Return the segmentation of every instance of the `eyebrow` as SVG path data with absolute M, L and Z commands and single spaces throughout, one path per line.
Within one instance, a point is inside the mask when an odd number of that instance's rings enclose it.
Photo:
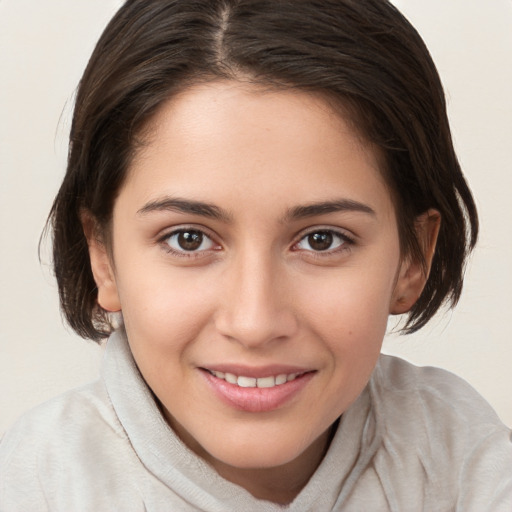
M 171 211 L 202 216 L 225 222 L 231 221 L 232 217 L 228 212 L 213 204 L 194 200 L 167 197 L 146 203 L 136 214 L 143 215 L 153 212 L 166 211 Z M 369 206 L 363 203 L 357 201 L 346 199 L 337 199 L 339 200 L 326 201 L 297 206 L 287 210 L 283 220 L 286 222 L 337 212 L 358 212 L 374 216 L 376 215 L 375 211 Z
M 231 216 L 227 212 L 215 205 L 199 201 L 176 198 L 167 198 L 154 200 L 147 203 L 142 208 L 138 210 L 137 214 L 142 215 L 153 212 L 164 211 L 172 211 L 180 213 L 192 214 L 219 220 L 226 222 L 230 220 Z
M 298 206 L 288 210 L 285 216 L 286 221 L 298 220 L 310 217 L 332 213 L 339 212 L 358 212 L 374 216 L 376 216 L 375 211 L 369 206 L 363 203 L 357 201 L 346 199 L 338 199 L 340 200 L 327 201 Z

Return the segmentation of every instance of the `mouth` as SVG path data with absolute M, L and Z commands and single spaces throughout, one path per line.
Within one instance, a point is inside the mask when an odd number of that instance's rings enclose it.
M 238 373 L 216 369 L 200 368 L 210 388 L 219 399 L 226 405 L 237 410 L 252 413 L 260 413 L 273 411 L 293 402 L 308 385 L 316 374 L 316 370 L 304 370 L 298 372 L 296 368 L 287 371 L 282 368 L 274 372 L 268 369 L 262 371 L 242 369 Z
M 253 377 L 241 375 L 236 375 L 230 372 L 212 371 L 214 370 L 204 369 L 211 375 L 219 379 L 221 379 L 231 384 L 244 388 L 273 388 L 290 382 L 303 375 L 310 372 L 283 373 L 276 375 L 272 375 L 264 377 Z

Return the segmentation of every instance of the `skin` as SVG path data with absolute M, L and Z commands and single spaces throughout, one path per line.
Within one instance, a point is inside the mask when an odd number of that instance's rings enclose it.
M 224 478 L 243 486 L 256 497 L 288 504 L 305 485 L 326 452 L 331 424 L 354 402 L 367 383 L 379 355 L 389 314 L 407 312 L 422 291 L 426 277 L 420 264 L 401 257 L 395 213 L 390 193 L 379 169 L 379 156 L 320 98 L 298 91 L 271 92 L 235 82 L 217 82 L 190 88 L 162 106 L 148 127 L 145 147 L 137 154 L 114 206 L 110 248 L 101 243 L 93 219 L 83 218 L 100 305 L 110 311 L 122 311 L 131 350 L 144 378 L 160 402 L 165 418 L 187 446 L 211 464 Z M 203 369 L 222 364 L 259 368 L 274 365 L 291 365 L 312 371 L 307 383 L 289 400 L 271 411 L 251 412 L 237 409 L 219 399 L 209 386 Z M 419 233 L 429 267 L 440 218 L 433 211 L 418 219 Z M 198 249 L 186 251 L 180 245 L 179 230 L 205 234 Z M 327 237 L 328 248 L 319 251 L 310 234 Z M 205 203 L 211 207 L 189 211 L 191 202 Z M 320 203 L 328 203 L 330 208 L 303 208 Z

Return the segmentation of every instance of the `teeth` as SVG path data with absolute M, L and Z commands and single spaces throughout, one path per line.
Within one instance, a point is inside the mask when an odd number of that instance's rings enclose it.
M 275 386 L 276 385 L 276 381 L 274 377 L 270 376 L 271 377 L 259 378 L 257 380 L 257 387 L 260 388 L 270 388 Z
M 285 374 L 281 374 L 277 376 L 276 375 L 275 381 L 276 385 L 280 385 L 285 383 L 286 381 L 287 383 L 287 375 Z
M 233 384 L 237 384 L 237 376 L 234 376 L 236 375 L 230 373 L 226 373 L 225 376 L 225 380 L 229 383 Z M 219 378 L 221 378 L 220 376 Z
M 256 378 L 245 377 L 243 376 L 239 376 L 237 380 L 237 382 L 238 386 L 243 387 L 249 388 L 250 387 L 256 387 L 257 382 Z
M 300 375 L 299 373 L 285 374 L 280 374 L 276 376 L 272 376 L 259 378 L 255 378 L 243 376 L 237 376 L 233 374 L 215 371 L 211 372 L 216 377 L 224 380 L 229 383 L 237 385 L 244 388 L 252 388 L 256 387 L 261 388 L 271 388 L 275 386 L 281 385 L 294 380 Z

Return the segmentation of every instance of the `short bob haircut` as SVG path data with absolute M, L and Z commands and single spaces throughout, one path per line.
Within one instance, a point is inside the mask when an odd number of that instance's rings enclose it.
M 62 311 L 72 328 L 83 337 L 99 340 L 112 332 L 109 316 L 97 303 L 97 288 L 91 271 L 87 243 L 80 220 L 85 212 L 93 218 L 107 240 L 114 203 L 146 125 L 164 101 L 191 85 L 218 80 L 238 80 L 274 89 L 294 89 L 324 96 L 350 121 L 361 137 L 376 147 L 383 157 L 382 171 L 392 195 L 397 216 L 402 256 L 424 261 L 415 232 L 415 219 L 432 207 L 440 212 L 442 221 L 431 271 L 423 293 L 409 312 L 402 332 L 412 332 L 424 326 L 443 304 L 454 305 L 460 297 L 466 259 L 477 241 L 478 219 L 474 201 L 462 173 L 453 148 L 442 85 L 427 48 L 414 28 L 387 0 L 128 0 L 109 23 L 95 48 L 78 88 L 71 132 L 67 172 L 50 213 L 48 224 L 53 236 L 53 262 L 59 290 Z

